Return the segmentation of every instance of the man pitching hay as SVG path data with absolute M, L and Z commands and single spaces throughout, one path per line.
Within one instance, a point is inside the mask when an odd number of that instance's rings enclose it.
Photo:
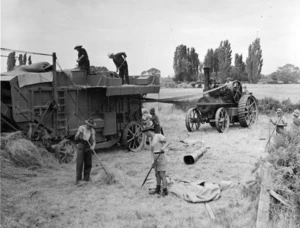
M 283 134 L 285 132 L 285 128 L 287 125 L 287 121 L 285 117 L 281 108 L 278 108 L 276 112 L 277 113 L 278 119 L 274 121 L 275 120 L 270 119 L 270 122 L 274 125 L 276 126 L 276 130 L 277 134 Z
M 152 139 L 150 145 L 151 150 L 153 159 L 154 159 L 154 163 L 152 165 L 153 168 L 155 168 L 155 173 L 157 185 L 155 191 L 149 193 L 152 194 L 160 194 L 163 196 L 167 196 L 168 194 L 167 185 L 166 174 L 167 164 L 167 160 L 165 152 L 166 148 L 168 147 L 170 143 L 166 141 L 166 137 L 163 135 L 154 133 L 154 129 L 152 128 L 145 128 L 143 131 L 147 137 L 149 137 Z M 163 190 L 161 194 L 161 192 L 161 185 Z
M 77 132 L 75 136 L 75 141 L 79 141 L 77 154 L 76 173 L 76 183 L 77 185 L 81 179 L 82 181 L 82 170 L 84 174 L 84 181 L 89 181 L 90 179 L 90 174 L 92 166 L 92 151 L 90 150 L 94 150 L 96 142 L 95 137 L 95 130 L 93 129 L 96 125 L 96 124 L 91 116 L 89 119 L 85 121 L 86 124 L 79 127 Z

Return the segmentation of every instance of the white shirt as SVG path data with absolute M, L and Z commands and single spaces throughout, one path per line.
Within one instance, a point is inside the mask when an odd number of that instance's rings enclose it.
M 83 125 L 78 128 L 78 131 L 75 136 L 75 139 L 77 139 L 80 135 L 82 132 L 82 139 L 89 142 L 90 137 L 92 137 L 93 141 L 93 145 L 91 145 L 91 149 L 94 149 L 95 147 L 96 142 L 95 137 L 95 130 L 93 128 L 89 129 L 88 130 L 87 125 Z

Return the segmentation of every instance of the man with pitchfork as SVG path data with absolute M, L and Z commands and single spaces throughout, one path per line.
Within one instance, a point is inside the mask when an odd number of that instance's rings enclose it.
M 108 57 L 112 59 L 115 64 L 117 69 L 117 74 L 119 71 L 119 76 L 120 76 L 122 80 L 122 84 L 129 84 L 128 66 L 126 59 L 127 56 L 125 52 L 121 52 L 116 54 L 110 53 L 108 53 Z
M 96 125 L 92 116 L 89 119 L 85 121 L 86 124 L 79 127 L 77 132 L 75 136 L 75 140 L 79 142 L 78 147 L 77 153 L 76 170 L 76 183 L 74 184 L 78 184 L 82 179 L 82 172 L 83 170 L 84 181 L 89 181 L 90 179 L 90 174 L 92 166 L 92 150 L 94 150 L 96 145 L 95 132 L 94 128 Z
M 287 120 L 283 114 L 283 112 L 281 108 L 278 108 L 276 112 L 277 114 L 277 120 L 270 119 L 270 122 L 274 125 L 276 126 L 276 133 L 279 134 L 283 134 L 285 130 L 285 128 L 287 125 Z

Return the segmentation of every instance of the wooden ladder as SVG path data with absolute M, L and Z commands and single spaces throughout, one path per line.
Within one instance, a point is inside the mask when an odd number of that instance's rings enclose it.
M 65 99 L 66 99 L 65 95 L 65 91 L 58 91 L 58 95 L 57 97 L 58 101 L 57 114 L 57 134 L 60 135 L 65 135 L 66 133 L 67 126 L 66 111 L 66 106 Z

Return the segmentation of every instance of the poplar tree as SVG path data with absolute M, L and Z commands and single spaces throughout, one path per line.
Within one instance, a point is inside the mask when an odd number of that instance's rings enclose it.
M 232 53 L 231 46 L 228 40 L 224 40 L 226 41 L 221 41 L 220 45 L 218 49 L 218 57 L 219 65 L 218 63 L 220 73 L 219 78 L 220 82 L 223 83 L 227 80 L 225 79 L 230 76 L 231 68 L 231 63 L 232 59 L 231 55 Z
M 261 75 L 260 76 L 263 64 L 262 53 L 262 52 L 260 44 L 260 39 L 258 38 L 257 37 L 253 43 L 249 45 L 248 52 L 248 56 L 246 60 L 246 70 L 248 77 L 249 82 L 252 83 L 257 83 Z
M 175 52 L 174 51 L 173 67 L 175 75 L 175 80 L 178 81 L 188 81 L 197 80 L 198 75 L 199 71 L 199 60 L 198 55 L 193 47 L 191 49 L 186 47 L 186 45 L 179 45 L 178 47 L 177 45 Z
M 233 79 L 237 80 L 241 80 L 242 81 L 246 80 L 245 73 L 245 63 L 243 62 L 243 58 L 242 54 L 240 55 L 237 53 L 235 54 L 234 67 L 232 67 L 231 75 Z
M 9 53 L 7 60 L 7 71 L 12 71 L 15 66 L 16 63 L 15 52 L 10 52 L 12 53 Z
M 27 57 L 26 52 L 23 57 L 23 65 L 26 65 L 27 61 Z
M 23 58 L 22 54 L 19 54 L 18 61 L 19 61 L 19 65 L 23 65 Z

